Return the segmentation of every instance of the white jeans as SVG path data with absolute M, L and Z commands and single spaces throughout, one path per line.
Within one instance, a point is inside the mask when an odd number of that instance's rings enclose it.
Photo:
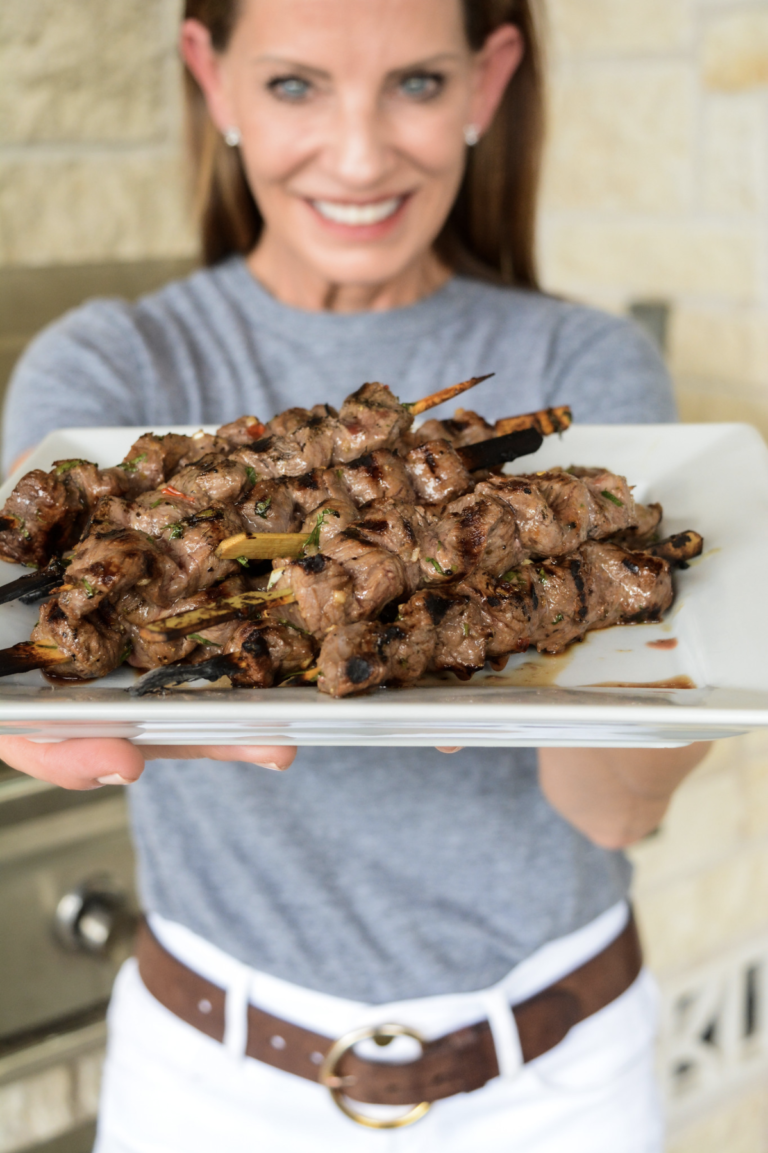
M 249 969 L 180 926 L 152 917 L 152 928 L 164 945 L 189 966 L 228 991 L 225 1044 L 212 1040 L 167 1011 L 143 986 L 134 960 L 127 962 L 117 979 L 109 1016 L 109 1043 L 95 1153 L 341 1153 L 592 1153 L 662 1153 L 662 1123 L 652 1067 L 657 995 L 653 980 L 646 972 L 617 1000 L 575 1027 L 557 1048 L 520 1068 L 519 1045 L 507 1005 L 525 999 L 596 954 L 620 931 L 628 913 L 622 904 L 578 932 L 546 946 L 490 990 L 415 1000 L 384 1006 L 367 1006 L 303 989 Z M 245 1007 L 248 999 L 282 1019 L 289 1019 L 331 1037 L 366 1024 L 396 1022 L 413 1026 L 431 1038 L 487 1016 L 491 1023 L 503 1073 L 480 1090 L 438 1102 L 422 1120 L 405 1129 L 375 1131 L 358 1126 L 339 1111 L 325 1088 L 243 1056 Z M 411 1042 L 405 1037 L 382 1050 L 369 1043 L 373 1058 L 409 1059 Z

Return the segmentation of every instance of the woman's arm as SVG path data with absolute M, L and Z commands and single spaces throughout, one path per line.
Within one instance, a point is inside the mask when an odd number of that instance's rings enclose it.
M 710 747 L 709 743 L 695 743 L 682 748 L 668 749 L 579 748 L 539 750 L 539 771 L 541 788 L 549 803 L 570 823 L 597 845 L 610 850 L 621 849 L 635 842 L 655 829 L 663 818 L 675 790 L 682 781 L 703 759 Z

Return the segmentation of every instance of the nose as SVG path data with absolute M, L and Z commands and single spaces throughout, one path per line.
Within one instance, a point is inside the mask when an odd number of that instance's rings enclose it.
M 374 186 L 382 180 L 391 164 L 392 150 L 386 118 L 374 99 L 357 98 L 341 102 L 333 122 L 327 157 L 334 177 L 349 188 L 363 189 Z

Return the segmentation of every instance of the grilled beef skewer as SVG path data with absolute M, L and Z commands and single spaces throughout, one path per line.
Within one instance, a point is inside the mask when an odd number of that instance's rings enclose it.
M 499 668 L 505 657 L 535 645 L 540 652 L 557 653 L 590 631 L 618 624 L 658 620 L 673 600 L 670 562 L 648 553 L 632 552 L 607 542 L 589 542 L 568 557 L 513 569 L 498 581 L 478 578 L 441 590 L 422 590 L 401 607 L 395 623 L 362 622 L 329 630 L 317 661 L 321 670 L 318 687 L 337 698 L 381 684 L 411 685 L 428 671 L 452 671 L 465 680 L 491 659 Z M 689 556 L 701 545 L 695 534 L 690 534 Z
M 465 680 L 488 661 L 501 668 L 509 655 L 535 645 L 540 651 L 559 652 L 590 630 L 624 623 L 656 620 L 671 603 L 673 595 L 669 561 L 649 554 L 634 553 L 610 543 L 589 542 L 569 557 L 512 570 L 497 581 L 482 576 L 437 590 L 422 590 L 401 606 L 394 623 L 366 622 L 336 626 L 327 632 L 319 656 L 320 690 L 339 697 L 383 684 L 408 685 L 428 672 L 450 670 Z M 229 636 L 222 652 L 198 665 L 179 665 L 150 672 L 130 691 L 138 696 L 188 681 L 228 676 L 234 685 L 266 687 L 287 670 L 275 663 L 271 671 L 264 659 L 257 665 L 236 647 L 248 638 L 269 633 L 272 624 L 239 625 L 241 632 Z M 701 552 L 701 538 L 692 532 L 672 538 L 679 563 Z M 682 548 L 682 536 L 688 537 L 686 549 Z

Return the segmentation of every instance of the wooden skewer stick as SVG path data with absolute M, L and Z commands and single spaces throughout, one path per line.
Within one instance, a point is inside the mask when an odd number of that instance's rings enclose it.
M 415 402 L 404 402 L 403 406 L 411 415 L 416 416 L 472 388 L 495 375 L 495 372 L 481 376 L 475 377 L 461 383 L 447 387 Z
M 46 669 L 68 661 L 70 657 L 57 647 L 27 642 L 23 642 L 4 650 L 0 651 L 0 677 L 23 673 L 37 669 Z
M 282 557 L 296 558 L 301 556 L 310 534 L 304 533 L 266 533 L 250 534 L 240 533 L 228 538 L 221 542 L 216 551 L 217 555 L 223 559 L 231 560 L 239 558 L 269 560 Z
M 291 590 L 259 590 L 235 595 L 178 615 L 163 618 L 143 627 L 139 632 L 149 641 L 174 640 L 234 619 L 253 620 L 266 606 L 292 603 L 295 599 Z
M 500 419 L 494 426 L 495 436 L 499 437 L 514 432 L 529 428 L 535 428 L 542 436 L 546 436 L 562 432 L 568 429 L 572 422 L 572 413 L 569 406 L 561 406 L 556 408 L 550 408 L 527 414 Z
M 152 670 L 140 678 L 129 690 L 130 696 L 141 696 L 154 692 L 162 691 L 171 686 L 198 680 L 217 681 L 236 672 L 238 666 L 231 658 L 231 654 L 221 654 L 195 665 L 174 664 Z

